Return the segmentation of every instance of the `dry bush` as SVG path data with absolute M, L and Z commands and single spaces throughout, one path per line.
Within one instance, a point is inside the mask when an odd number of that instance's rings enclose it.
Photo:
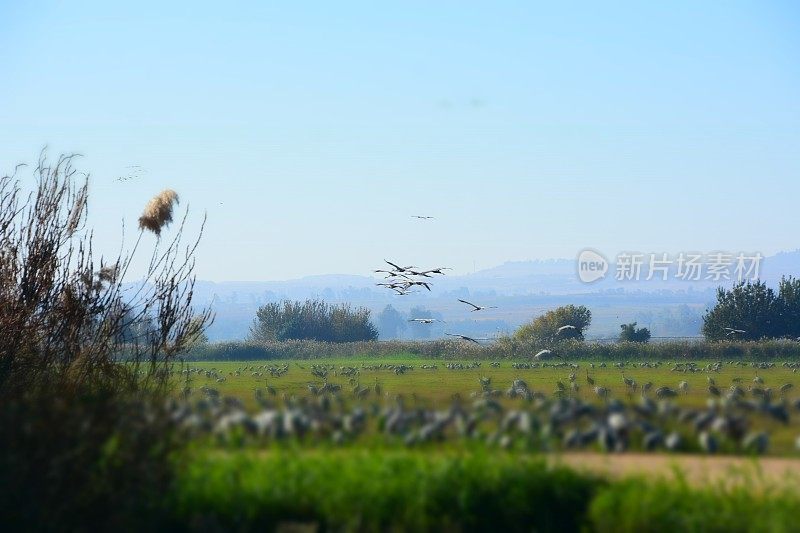
M 173 203 L 178 200 L 174 191 L 164 191 L 148 204 L 140 221 L 141 229 L 133 249 L 109 261 L 95 256 L 92 246 L 92 233 L 85 228 L 88 196 L 87 179 L 81 179 L 73 164 L 74 156 L 61 156 L 53 165 L 42 155 L 34 172 L 36 185 L 32 193 L 23 193 L 20 180 L 14 175 L 0 178 L 0 332 L 0 396 L 29 387 L 30 382 L 45 379 L 66 387 L 104 379 L 122 382 L 134 389 L 144 386 L 157 388 L 165 386 L 170 363 L 210 322 L 210 311 L 195 312 L 192 303 L 194 283 L 194 253 L 199 239 L 183 244 L 184 217 L 171 239 L 155 245 L 143 278 L 133 284 L 123 282 L 146 229 L 160 235 L 162 229 L 172 218 Z M 132 324 L 148 323 L 147 334 L 132 338 L 124 334 Z M 129 365 L 117 364 L 122 359 Z

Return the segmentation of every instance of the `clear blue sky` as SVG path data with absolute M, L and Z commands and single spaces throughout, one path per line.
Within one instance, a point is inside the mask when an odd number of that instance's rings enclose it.
M 513 260 L 575 256 L 580 248 L 676 252 L 687 250 L 775 251 L 800 247 L 800 9 L 795 2 L 636 2 L 632 3 L 432 2 L 311 2 L 183 4 L 132 2 L 126 8 L 109 2 L 0 2 L 0 170 L 7 173 L 18 161 L 32 162 L 46 143 L 52 154 L 73 150 L 85 155 L 80 165 L 92 173 L 92 216 L 100 248 L 114 252 L 122 218 L 133 224 L 147 198 L 166 186 L 177 189 L 197 220 L 207 210 L 209 222 L 198 260 L 200 278 L 218 280 L 268 280 L 320 273 L 367 273 L 386 257 L 418 265 L 448 265 L 465 272 Z M 131 164 L 146 170 L 135 182 L 114 181 Z M 412 214 L 436 215 L 432 223 L 411 220 Z

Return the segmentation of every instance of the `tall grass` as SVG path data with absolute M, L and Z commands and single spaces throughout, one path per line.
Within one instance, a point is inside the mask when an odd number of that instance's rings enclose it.
M 546 345 L 504 338 L 481 346 L 470 343 L 447 340 L 332 343 L 307 341 L 261 342 L 228 342 L 212 343 L 196 347 L 187 354 L 187 360 L 198 361 L 226 361 L 335 358 L 389 358 L 401 356 L 448 360 L 471 359 L 494 360 L 510 359 L 517 360 L 529 359 L 541 349 L 548 348 L 566 359 L 579 360 L 660 360 L 664 361 L 685 360 L 783 360 L 800 358 L 800 343 L 784 340 L 749 342 L 669 342 L 649 344 L 635 343 L 618 343 L 566 342 L 553 345 Z
M 597 532 L 639 532 L 643 531 L 672 533 L 676 531 L 733 533 L 738 532 L 783 532 L 798 531 L 797 511 L 800 500 L 799 494 L 783 489 L 762 492 L 753 490 L 744 485 L 694 488 L 681 481 L 648 481 L 642 478 L 635 478 L 616 482 L 598 493 L 590 505 L 589 521 Z

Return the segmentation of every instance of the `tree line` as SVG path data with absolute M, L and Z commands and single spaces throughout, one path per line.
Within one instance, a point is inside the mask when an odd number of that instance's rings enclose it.
M 332 305 L 320 300 L 287 301 L 266 304 L 259 309 L 250 333 L 250 341 L 313 340 L 327 342 L 352 342 L 377 340 L 380 331 L 394 334 L 408 327 L 420 328 L 423 338 L 428 326 L 414 324 L 408 325 L 405 316 L 390 305 L 378 316 L 379 328 L 372 323 L 370 310 L 365 308 L 353 308 L 346 304 Z M 741 282 L 728 289 L 720 287 L 717 292 L 715 305 L 702 316 L 702 333 L 707 341 L 733 340 L 740 341 L 755 341 L 765 339 L 800 339 L 800 279 L 786 277 L 781 280 L 776 292 L 762 281 Z M 592 312 L 585 306 L 567 305 L 551 310 L 519 327 L 513 335 L 516 340 L 533 340 L 545 343 L 565 341 L 583 341 L 592 319 Z M 620 325 L 618 341 L 647 343 L 651 338 L 651 331 L 632 322 Z M 413 312 L 417 318 L 433 318 L 433 313 L 420 307 Z

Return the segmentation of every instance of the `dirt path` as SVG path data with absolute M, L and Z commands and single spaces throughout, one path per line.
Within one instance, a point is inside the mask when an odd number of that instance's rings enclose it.
M 636 475 L 648 478 L 673 478 L 677 475 L 682 475 L 692 484 L 698 485 L 709 484 L 761 483 L 765 486 L 791 486 L 800 488 L 800 459 L 774 458 L 711 457 L 692 455 L 675 456 L 660 454 L 641 454 L 629 453 L 618 455 L 609 455 L 594 453 L 571 453 L 559 455 L 553 455 L 550 459 L 553 464 L 561 464 L 577 469 L 617 477 Z

